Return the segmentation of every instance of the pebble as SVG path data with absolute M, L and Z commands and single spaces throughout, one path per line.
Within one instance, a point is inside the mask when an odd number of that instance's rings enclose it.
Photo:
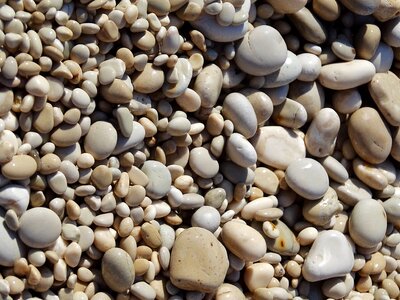
M 170 267 L 170 277 L 173 284 L 180 289 L 198 291 L 208 293 L 216 291 L 223 282 L 227 272 L 229 264 L 227 253 L 224 247 L 211 232 L 205 229 L 197 227 L 192 227 L 181 232 L 176 239 L 171 252 Z
M 198 175 L 205 179 L 212 178 L 218 173 L 219 169 L 219 163 L 215 158 L 206 148 L 200 147 L 196 147 L 191 150 L 189 158 L 189 164 L 193 171 Z
M 16 184 L 8 184 L 0 188 L 0 206 L 7 210 L 10 209 L 14 210 L 19 216 L 23 214 L 27 209 L 30 201 L 30 189 L 24 186 Z
M 375 247 L 378 243 L 382 241 L 385 235 L 387 226 L 387 216 L 383 206 L 375 200 L 371 199 L 367 199 L 359 202 L 354 206 L 349 219 L 349 233 L 355 243 L 360 246 L 366 248 L 370 248 Z M 368 220 L 374 220 L 373 224 Z
M 239 93 L 229 93 L 225 98 L 223 103 L 222 114 L 224 117 L 232 122 L 236 131 L 240 133 L 246 138 L 251 138 L 255 133 L 257 129 L 257 118 L 254 110 L 251 104 L 245 96 Z
M 266 237 L 267 248 L 272 251 L 277 253 L 281 255 L 290 256 L 294 256 L 299 252 L 300 246 L 294 234 L 286 224 L 279 220 L 277 220 L 272 223 L 273 225 L 273 229 L 279 231 L 278 237 L 274 238 Z
M 20 226 L 18 232 L 18 234 L 23 243 L 30 247 L 35 248 L 44 248 L 49 246 L 57 240 L 61 233 L 61 222 L 59 216 L 51 210 L 47 208 L 41 207 L 36 207 L 26 210 L 28 211 L 24 212 L 20 218 Z
M 31 77 L 27 82 L 25 86 L 27 92 L 32 95 L 34 96 L 41 97 L 45 96 L 49 93 L 50 87 L 50 86 L 46 78 L 41 75 L 38 75 Z
M 255 150 L 248 140 L 242 135 L 238 133 L 234 133 L 227 139 L 226 146 L 226 151 L 230 159 L 238 165 L 244 167 L 249 167 L 253 165 L 257 162 L 257 154 Z
M 135 279 L 135 271 L 133 262 L 131 258 L 128 253 L 124 250 L 120 248 L 115 247 L 110 249 L 105 252 L 102 258 L 101 263 L 101 274 L 105 282 L 109 288 L 116 292 L 121 293 L 125 293 L 129 290 Z
M 191 225 L 194 227 L 200 227 L 208 230 L 213 233 L 217 230 L 220 224 L 221 219 L 220 214 L 217 209 L 211 206 L 203 206 L 196 210 L 196 212 L 192 215 L 191 220 Z
M 96 160 L 101 160 L 107 158 L 114 150 L 117 144 L 117 140 L 118 136 L 116 130 L 111 123 L 103 121 L 97 121 L 91 125 L 87 134 L 84 141 L 84 148 L 86 152 L 91 154 Z
M 386 125 L 381 118 L 379 114 L 375 109 L 368 107 L 361 108 L 351 115 L 348 127 L 348 133 L 353 147 L 355 151 L 361 158 L 370 163 L 375 164 L 383 162 L 387 158 L 390 153 L 392 143 L 392 139 Z M 374 126 L 367 126 L 367 124 L 374 124 Z
M 245 300 L 245 296 L 241 290 L 237 287 L 234 285 L 228 283 L 224 283 L 217 289 L 215 297 L 216 300 L 227 300 L 234 299 L 241 300 Z
M 307 281 L 313 282 L 343 276 L 350 272 L 354 263 L 353 251 L 351 245 L 343 234 L 334 230 L 321 231 L 312 245 L 306 258 L 302 270 L 302 274 Z
M 232 220 L 226 223 L 222 228 L 221 236 L 224 244 L 231 252 L 243 260 L 251 262 L 257 261 L 263 257 L 266 252 L 267 248 L 266 243 L 262 235 L 258 231 L 244 223 Z
M 389 71 L 385 73 L 377 73 L 372 79 L 368 86 L 371 96 L 377 105 L 380 111 L 384 117 L 387 122 L 394 126 L 400 126 L 400 103 L 396 97 L 397 92 L 399 89 L 398 84 L 400 80 L 395 74 Z
M 260 161 L 268 166 L 284 170 L 287 168 L 290 163 L 298 159 L 305 157 L 306 153 L 305 145 L 302 137 L 294 131 L 280 126 L 264 126 L 259 129 L 254 137 L 250 141 L 257 153 L 258 159 Z
M 7 178 L 11 180 L 22 180 L 27 179 L 33 175 L 34 175 L 37 169 L 37 164 L 34 158 L 30 157 L 32 156 L 21 154 L 23 155 L 17 155 L 13 156 L 11 160 L 3 165 L 1 171 L 3 175 Z
M 5 224 L 5 211 L 0 208 L 0 238 L 2 242 L 2 246 L 0 249 L 0 265 L 4 267 L 12 267 L 14 264 L 14 262 L 22 257 L 25 257 L 25 248 L 17 236 L 17 234 L 8 228 Z
M 282 37 L 278 31 L 272 27 L 267 25 L 261 25 L 247 32 L 239 44 L 236 50 L 235 61 L 239 68 L 248 74 L 256 76 L 262 76 L 270 74 L 279 69 L 284 63 L 287 57 L 287 50 L 286 45 Z M 271 50 L 267 52 L 264 50 L 266 46 Z M 267 44 L 259 44 L 267 41 L 271 42 Z M 257 43 L 257 47 L 253 46 Z
M 142 165 L 141 171 L 147 176 L 149 181 L 145 188 L 146 188 L 146 194 L 150 197 L 154 199 L 160 199 L 168 193 L 170 189 L 172 179 L 170 173 L 165 165 L 157 161 L 152 160 L 148 160 Z
M 285 172 L 285 179 L 290 188 L 291 188 L 298 194 L 306 199 L 311 200 L 315 200 L 322 197 L 328 189 L 329 185 L 329 179 L 327 174 L 325 170 L 319 162 L 310 158 L 302 158 L 304 159 L 299 159 L 290 163 L 287 168 Z

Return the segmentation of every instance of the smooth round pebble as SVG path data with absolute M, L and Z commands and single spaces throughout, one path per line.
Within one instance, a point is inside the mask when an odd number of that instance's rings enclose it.
M 161 163 L 157 161 L 152 160 L 148 160 L 142 165 L 141 171 L 147 176 L 149 181 L 145 188 L 146 188 L 146 194 L 150 197 L 154 199 L 159 199 L 166 195 L 169 191 L 171 186 L 171 181 L 172 181 L 170 173 L 166 166 Z
M 211 206 L 203 206 L 196 210 L 196 211 L 192 216 L 191 221 L 191 225 L 194 227 L 200 227 L 208 230 L 213 233 L 219 227 L 220 223 L 220 214 L 217 209 Z
M 101 160 L 107 158 L 114 150 L 117 144 L 117 132 L 111 123 L 103 121 L 97 121 L 91 125 L 87 134 L 84 141 L 84 148 L 86 152 L 91 154 L 96 160 Z
M 20 219 L 20 226 L 18 232 L 18 234 L 21 239 L 23 243 L 30 247 L 35 248 L 44 248 L 49 246 L 58 239 L 61 233 L 61 222 L 59 216 L 51 210 L 47 208 L 41 207 L 37 207 L 29 209 L 24 213 L 23 213 Z

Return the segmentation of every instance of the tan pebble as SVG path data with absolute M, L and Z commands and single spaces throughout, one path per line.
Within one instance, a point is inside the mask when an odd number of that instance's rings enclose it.
M 223 283 L 217 290 L 215 297 L 216 297 L 216 300 L 227 300 L 232 299 L 243 300 L 245 299 L 245 295 L 243 293 L 239 288 L 234 285 L 227 283 Z
M 355 39 L 355 48 L 359 57 L 365 59 L 371 59 L 375 53 L 379 45 L 379 42 L 381 38 L 381 30 L 377 25 L 373 24 L 363 24 L 360 28 L 356 34 Z
M 336 112 L 344 114 L 350 114 L 354 112 L 361 107 L 362 103 L 362 99 L 360 94 L 358 90 L 356 88 L 352 89 L 340 91 L 337 91 L 333 94 L 332 99 L 332 105 Z
M 94 232 L 94 244 L 99 251 L 105 252 L 110 249 L 115 247 L 116 243 L 114 238 L 112 234 L 108 228 L 101 227 L 97 227 Z
M 365 264 L 360 271 L 359 271 L 362 276 L 374 275 L 379 274 L 385 269 L 386 265 L 386 261 L 384 257 L 380 252 L 377 252 L 373 254 L 372 253 L 371 257 Z
M 47 182 L 49 186 L 53 192 L 59 195 L 62 195 L 67 189 L 67 180 L 65 176 L 62 172 L 58 171 L 56 172 L 51 174 L 47 176 Z
M 79 124 L 71 125 L 63 123 L 55 130 L 54 130 L 50 137 L 51 141 L 57 146 L 62 147 L 67 147 L 73 145 L 77 142 L 78 142 L 81 137 L 82 132 L 81 128 Z
M 356 111 L 350 118 L 348 129 L 348 133 L 352 144 L 355 150 L 359 156 L 368 162 L 374 164 L 383 162 L 389 155 L 392 144 L 392 140 L 388 130 L 382 119 L 380 117 L 378 112 L 372 108 L 365 107 Z M 366 124 L 374 124 L 374 126 L 366 126 Z
M 162 242 L 161 237 L 157 228 L 150 223 L 146 222 L 141 227 L 141 235 L 146 244 L 152 248 L 155 249 L 160 247 Z
M 135 283 L 131 286 L 130 290 L 132 294 L 140 299 L 155 299 L 156 295 L 156 293 L 154 289 L 147 283 L 143 281 Z
M 134 261 L 135 274 L 138 276 L 141 276 L 145 274 L 148 270 L 149 269 L 150 263 L 147 259 L 141 258 L 139 258 Z
M 274 270 L 273 266 L 268 263 L 255 263 L 246 268 L 244 274 L 244 280 L 246 284 L 250 291 L 254 292 L 257 288 L 268 286 L 270 282 L 274 275 Z
M 29 61 L 26 61 L 18 65 L 18 74 L 25 77 L 29 77 L 39 75 L 41 68 L 37 63 Z
M 85 151 L 91 154 L 95 159 L 100 160 L 105 158 L 109 156 L 114 150 L 117 144 L 117 134 L 116 130 L 111 123 L 103 121 L 97 121 L 91 125 L 89 131 L 86 136 L 84 141 L 84 145 Z
M 0 90 L 0 116 L 4 116 L 5 115 L 11 110 L 13 104 L 14 98 L 13 90 L 2 87 Z
M 273 195 L 277 193 L 279 188 L 279 181 L 276 175 L 272 171 L 267 168 L 263 167 L 257 167 L 255 171 L 255 176 L 254 185 L 258 187 L 265 193 L 271 195 Z
M 3 165 L 1 171 L 4 176 L 9 179 L 14 180 L 20 180 L 27 179 L 35 173 L 37 169 L 37 164 L 34 158 L 30 156 L 26 155 L 15 155 L 10 161 Z
M 113 180 L 111 170 L 107 166 L 101 165 L 94 169 L 91 175 L 91 178 L 92 182 L 96 187 L 100 189 L 104 189 L 108 187 L 112 182 Z
M 16 150 L 14 146 L 11 142 L 7 141 L 2 141 L 4 142 L 0 142 L 0 163 L 3 164 L 8 162 L 12 160 L 13 156 L 16 154 Z
M 229 221 L 223 226 L 222 233 L 222 239 L 225 245 L 229 250 L 242 259 L 248 261 L 255 261 L 261 258 L 265 254 L 266 250 L 266 245 L 263 237 L 256 230 L 249 226 L 245 224 L 235 221 Z M 235 234 L 238 232 L 242 232 L 239 236 Z M 244 239 L 248 243 L 243 243 Z
M 183 231 L 177 238 L 171 252 L 170 271 L 172 283 L 179 288 L 187 290 L 194 290 L 206 292 L 213 292 L 221 285 L 225 277 L 229 264 L 226 251 L 222 244 L 218 241 L 212 233 L 205 229 L 193 227 Z M 208 272 L 196 272 L 202 269 Z M 187 253 L 192 253 L 188 257 Z
M 382 190 L 388 185 L 388 181 L 387 179 L 381 171 L 376 167 L 365 162 L 358 158 L 356 158 L 353 162 L 353 169 L 357 177 L 368 186 L 374 189 L 378 190 Z
M 400 292 L 398 285 L 391 279 L 390 279 L 387 278 L 382 281 L 382 288 L 384 288 L 387 292 L 390 298 L 395 298 L 399 296 Z
M 341 11 L 341 7 L 337 1 L 335 0 L 318 0 L 312 2 L 313 11 L 321 18 L 326 21 L 334 21 L 339 18 Z
M 145 31 L 139 33 L 135 33 L 131 38 L 134 45 L 138 48 L 144 51 L 147 51 L 154 47 L 156 40 L 153 34 L 149 31 L 145 30 Z
M 187 118 L 183 117 L 177 117 L 169 121 L 167 128 L 167 133 L 168 133 L 172 136 L 180 136 L 184 135 L 189 132 L 191 125 L 190 121 Z
M 53 107 L 50 103 L 46 103 L 44 107 L 40 112 L 36 113 L 35 113 L 33 121 L 33 127 L 41 133 L 48 133 L 53 129 L 54 125 L 54 112 Z
M 135 273 L 133 261 L 127 252 L 120 248 L 112 248 L 105 253 L 102 259 L 102 275 L 108 287 L 117 292 L 121 293 L 125 292 L 129 289 L 135 278 Z M 115 274 L 119 274 L 119 276 L 115 276 Z
M 319 45 L 325 42 L 327 36 L 325 29 L 318 19 L 305 7 L 294 13 L 290 15 L 290 20 L 294 23 L 295 27 L 299 30 L 300 35 L 309 42 Z
M 131 90 L 125 82 L 119 79 L 115 79 L 111 84 L 103 86 L 100 87 L 100 92 L 103 97 L 108 101 L 111 103 L 120 104 L 129 103 L 130 101 L 133 97 L 132 91 Z
M 369 91 L 371 95 L 378 107 L 380 111 L 389 123 L 394 126 L 400 126 L 400 103 L 395 96 L 398 90 L 399 79 L 394 73 L 390 72 L 384 73 L 379 73 L 374 76 L 369 84 Z
M 132 79 L 132 83 L 136 91 L 143 93 L 152 93 L 156 91 L 161 88 L 164 82 L 164 75 L 163 71 L 159 68 L 150 63 L 147 63 L 143 71 L 139 73 L 136 73 Z
M 200 96 L 201 102 L 201 106 L 204 107 L 209 108 L 213 107 L 216 103 L 220 94 L 222 86 L 223 78 L 222 72 L 220 68 L 214 64 L 212 64 L 202 69 L 202 70 L 196 78 L 193 90 Z
M 16 295 L 22 293 L 23 289 L 24 291 L 25 286 L 22 280 L 19 278 L 15 276 L 10 275 L 10 276 L 5 277 L 5 280 L 8 282 L 10 290 L 10 294 L 12 295 Z

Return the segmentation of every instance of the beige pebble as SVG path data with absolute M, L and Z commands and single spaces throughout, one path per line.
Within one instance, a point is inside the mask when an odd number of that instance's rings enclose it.
M 375 0 L 361 1 L 354 1 L 344 0 L 340 2 L 351 11 L 357 14 L 362 15 L 369 15 L 373 13 L 378 7 L 379 5 L 379 1 Z
M 327 37 L 326 30 L 318 19 L 312 14 L 310 10 L 305 7 L 294 13 L 290 15 L 290 19 L 298 30 L 300 35 L 307 41 L 319 45 L 325 42 Z
M 250 140 L 256 150 L 258 156 L 258 160 L 266 164 L 266 165 L 281 169 L 286 169 L 289 163 L 299 158 L 305 157 L 305 147 L 303 139 L 295 132 L 290 129 L 278 126 L 266 126 L 260 128 L 255 136 Z
M 220 94 L 222 86 L 223 78 L 222 71 L 216 64 L 211 64 L 202 69 L 202 70 L 196 78 L 193 90 L 200 96 L 201 102 L 201 107 L 209 108 L 213 107 L 216 103 Z
M 276 238 L 266 237 L 267 247 L 273 251 L 281 255 L 293 256 L 298 253 L 300 246 L 294 234 L 288 226 L 283 222 L 279 220 L 270 223 L 273 225 L 273 230 L 277 232 L 278 234 Z
M 61 147 L 66 147 L 71 146 L 78 142 L 81 137 L 82 134 L 82 130 L 79 124 L 71 125 L 64 123 L 61 124 L 61 125 L 56 128 L 53 132 L 50 137 L 51 142 L 53 142 L 56 146 Z
M 133 261 L 127 252 L 120 248 L 112 248 L 105 253 L 102 259 L 102 265 L 101 269 L 102 275 L 108 287 L 117 292 L 122 293 L 126 292 L 131 286 L 134 281 L 135 277 L 135 273 Z M 115 276 L 116 273 L 119 276 Z
M 25 286 L 23 281 L 19 278 L 15 276 L 10 275 L 10 276 L 5 277 L 5 280 L 8 282 L 11 296 L 12 295 L 16 295 L 20 294 L 24 290 Z
M 132 91 L 127 84 L 123 81 L 119 79 L 115 79 L 112 83 L 108 85 L 104 85 L 100 87 L 100 92 L 103 97 L 108 101 L 112 103 L 120 104 L 129 103 L 130 101 L 133 97 Z
M 37 164 L 34 158 L 30 156 L 26 155 L 14 155 L 11 160 L 3 165 L 1 171 L 4 176 L 9 179 L 14 180 L 22 180 L 27 179 L 32 176 L 36 172 L 37 168 Z
M 371 59 L 375 53 L 378 47 L 381 36 L 381 30 L 377 25 L 373 24 L 363 24 L 360 28 L 356 34 L 355 39 L 355 47 L 357 54 L 360 58 L 367 59 Z
M 33 127 L 40 133 L 44 133 L 42 134 L 49 133 L 54 127 L 54 112 L 53 107 L 50 103 L 46 103 L 43 109 L 39 112 L 34 114 L 33 123 Z
M 372 63 L 366 60 L 355 59 L 355 60 L 349 62 L 345 62 L 329 64 L 325 65 L 321 68 L 321 72 L 319 76 L 319 80 L 321 84 L 325 87 L 335 90 L 343 90 L 353 88 L 369 82 L 375 74 L 375 68 Z M 360 72 L 361 69 L 364 72 Z
M 395 96 L 393 96 L 397 94 L 398 83 L 399 79 L 395 74 L 390 71 L 386 73 L 378 73 L 374 76 L 369 84 L 369 89 L 371 96 L 374 100 L 378 107 L 380 111 L 389 123 L 394 126 L 400 126 L 400 119 L 399 104 Z
M 385 124 L 377 111 L 369 107 L 363 107 L 356 111 L 350 118 L 348 129 L 349 136 L 354 149 L 359 156 L 368 162 L 374 164 L 383 162 L 389 155 L 392 144 L 392 139 Z M 374 124 L 374 126 L 366 126 L 366 124 Z
M 189 163 L 193 171 L 200 176 L 204 178 L 212 178 L 217 174 L 219 170 L 219 166 L 218 162 L 206 148 L 200 147 L 195 147 L 190 152 Z
M 139 73 L 132 78 L 132 83 L 136 91 L 147 94 L 152 93 L 156 91 L 161 88 L 164 82 L 164 75 L 163 71 L 159 68 L 150 63 L 147 63 L 143 71 Z
M 364 183 L 368 186 L 374 189 L 379 190 L 383 190 L 388 184 L 388 180 L 380 170 L 374 166 L 367 163 L 358 158 L 353 160 L 353 169 L 357 177 Z
M 246 261 L 256 261 L 260 259 L 266 252 L 266 244 L 264 239 L 261 234 L 251 227 L 243 223 L 236 221 L 228 221 L 223 227 L 221 234 L 224 244 L 229 250 L 240 258 Z M 240 231 L 240 235 L 236 234 Z M 246 241 L 246 243 L 242 242 Z
M 146 186 L 146 192 L 149 197 L 153 197 L 154 199 L 158 199 L 166 195 L 170 188 L 171 184 L 171 176 L 166 166 L 157 161 L 149 160 L 143 164 L 141 171 L 148 177 L 148 183 Z
M 267 287 L 274 275 L 274 269 L 272 265 L 271 264 L 262 262 L 263 263 L 255 263 L 246 268 L 244 274 L 244 280 L 247 286 L 251 292 L 253 292 L 258 288 Z
M 49 83 L 48 82 L 46 78 L 40 75 L 36 75 L 28 80 L 25 87 L 28 93 L 34 96 L 36 96 L 41 97 L 46 96 L 50 89 Z
M 225 300 L 232 299 L 243 300 L 245 299 L 245 295 L 243 293 L 239 288 L 234 285 L 227 283 L 223 283 L 217 290 L 216 295 L 215 294 L 216 300 Z
M 160 247 L 162 243 L 161 237 L 157 228 L 150 223 L 147 222 L 141 225 L 141 235 L 146 244 L 152 248 L 155 249 Z
M 370 189 L 362 182 L 355 178 L 350 178 L 341 184 L 333 182 L 330 183 L 331 187 L 335 190 L 342 202 L 348 205 L 352 205 L 353 206 L 360 201 L 366 199 L 370 199 L 372 196 Z
M 117 132 L 111 123 L 103 121 L 98 121 L 91 125 L 88 133 L 85 138 L 84 143 L 84 147 L 86 152 L 90 153 L 95 159 L 100 160 L 105 158 L 109 156 L 114 150 L 117 144 Z
M 218 241 L 212 233 L 205 229 L 193 227 L 183 231 L 177 238 L 171 252 L 170 271 L 171 281 L 176 287 L 187 290 L 193 290 L 205 292 L 213 292 L 223 283 L 229 264 L 226 251 L 222 244 Z M 207 270 L 207 272 L 201 271 L 202 270 Z M 186 253 L 192 253 L 189 255 Z

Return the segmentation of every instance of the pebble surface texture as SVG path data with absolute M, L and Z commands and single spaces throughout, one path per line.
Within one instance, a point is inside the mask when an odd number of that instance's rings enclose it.
M 0 0 L 0 299 L 89 300 L 301 300 L 309 299 L 388 300 L 400 297 L 400 0 L 4 0 Z

